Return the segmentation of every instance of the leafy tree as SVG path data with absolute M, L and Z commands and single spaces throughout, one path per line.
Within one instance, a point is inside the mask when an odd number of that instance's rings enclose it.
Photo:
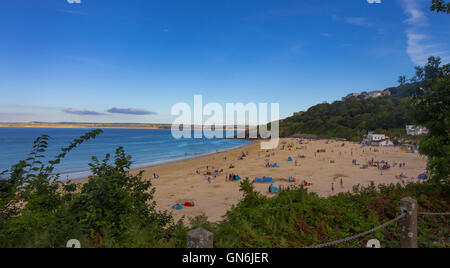
M 448 2 L 441 0 L 432 0 L 432 5 L 430 8 L 431 11 L 434 11 L 438 13 L 441 12 L 445 13 L 450 14 L 450 2 Z
M 402 75 L 403 76 L 399 76 L 398 81 L 398 82 L 400 85 L 404 85 L 406 82 L 406 76 Z
M 450 77 L 449 73 L 450 65 L 445 66 L 437 69 L 433 74 L 432 78 L 427 80 L 423 90 L 419 91 L 414 100 L 415 107 L 414 111 L 416 120 L 421 124 L 425 125 L 430 130 L 427 138 L 421 143 L 420 152 L 428 156 L 428 168 L 435 181 L 440 182 L 449 183 L 450 165 L 450 142 L 449 138 L 450 124 Z
M 425 77 L 424 68 L 421 66 L 415 66 L 415 69 L 416 81 L 423 81 Z
M 154 189 L 151 189 L 151 181 L 143 179 L 143 170 L 136 175 L 130 175 L 131 156 L 127 155 L 121 146 L 116 151 L 114 159 L 114 164 L 110 164 L 110 155 L 106 155 L 105 159 L 100 162 L 97 158 L 93 157 L 94 163 L 90 164 L 91 170 L 94 175 L 89 177 L 88 183 L 84 184 L 79 195 L 74 200 L 71 210 L 76 213 L 79 220 L 88 231 L 91 238 L 98 238 L 107 235 L 115 237 L 126 231 L 130 222 L 137 224 L 141 227 L 147 224 L 156 222 L 162 227 L 170 222 L 170 218 L 163 214 L 155 213 L 155 204 L 153 200 Z
M 441 58 L 440 57 L 436 57 L 432 56 L 428 58 L 428 62 L 427 63 L 424 67 L 425 77 L 425 79 L 434 79 L 437 77 L 438 77 L 440 70 Z

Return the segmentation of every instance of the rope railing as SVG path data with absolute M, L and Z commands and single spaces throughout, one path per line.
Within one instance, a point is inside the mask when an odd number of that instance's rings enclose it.
M 406 216 L 406 213 L 404 213 L 399 216 L 383 224 L 365 232 L 352 236 L 342 239 L 330 242 L 312 246 L 305 248 L 319 248 L 328 247 L 342 243 L 362 237 L 368 235 L 377 231 L 401 219 Z M 429 212 L 418 212 L 419 215 L 430 216 L 450 216 L 450 212 L 435 213 Z
M 427 212 L 420 212 L 417 214 L 421 215 L 434 216 L 450 216 L 450 212 L 437 213 Z
M 405 212 L 399 216 L 387 222 L 372 229 L 359 234 L 342 239 L 322 244 L 311 246 L 305 248 L 320 248 L 332 246 L 362 237 L 375 232 L 399 220 L 406 216 Z
M 418 204 L 416 200 L 410 197 L 405 197 L 400 200 L 400 215 L 395 218 L 365 232 L 338 240 L 322 244 L 306 247 L 304 248 L 320 248 L 329 247 L 365 236 L 373 233 L 389 225 L 401 220 L 400 246 L 403 248 L 418 248 L 418 232 L 417 228 L 418 224 L 418 215 L 431 216 L 450 216 L 450 212 L 435 213 L 429 212 L 418 212 Z M 198 228 L 188 233 L 187 240 L 187 248 L 209 248 L 213 247 L 213 234 L 201 228 Z M 373 239 L 368 242 L 367 247 L 380 247 L 380 241 Z

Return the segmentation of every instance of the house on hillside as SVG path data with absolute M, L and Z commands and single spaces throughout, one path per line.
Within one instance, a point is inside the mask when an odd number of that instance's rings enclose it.
M 383 146 L 394 146 L 394 144 L 390 139 L 390 138 L 383 134 L 376 134 L 372 132 L 369 132 L 367 136 L 366 134 L 365 136 L 362 143 L 369 146 L 378 146 L 376 147 Z
M 427 135 L 429 131 L 428 130 L 426 127 L 413 125 L 407 125 L 406 127 L 406 131 L 408 135 L 415 136 Z
M 342 101 L 344 101 L 351 98 L 357 98 L 361 95 L 358 93 L 353 93 L 349 94 L 345 97 L 342 98 Z
M 383 95 L 381 91 L 373 91 L 369 93 L 368 94 L 368 98 L 375 98 L 382 97 Z

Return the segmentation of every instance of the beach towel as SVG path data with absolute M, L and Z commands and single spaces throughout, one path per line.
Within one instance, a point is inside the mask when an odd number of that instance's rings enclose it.
M 190 207 L 194 207 L 195 206 L 193 202 L 187 202 L 183 204 L 185 205 L 183 206 Z
M 172 208 L 172 209 L 181 210 L 182 209 L 182 205 L 178 204 L 177 205 L 173 205 Z

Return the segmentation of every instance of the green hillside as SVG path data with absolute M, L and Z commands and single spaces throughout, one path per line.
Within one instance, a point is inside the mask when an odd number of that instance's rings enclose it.
M 415 95 L 420 89 L 423 82 L 414 82 L 396 87 L 388 88 L 391 95 L 374 98 L 365 98 L 360 96 L 347 98 L 342 101 L 337 101 L 330 104 L 326 103 L 316 105 L 310 108 L 305 112 L 285 119 L 280 122 L 280 136 L 290 136 L 294 134 L 313 134 L 329 138 L 333 137 L 344 138 L 351 140 L 360 140 L 367 131 L 375 131 L 387 134 L 393 136 L 405 135 L 405 125 L 413 123 L 414 120 L 409 111 L 411 110 L 411 97 Z
M 428 63 L 424 67 L 418 66 L 415 67 L 416 75 L 412 78 L 408 80 L 405 76 L 400 76 L 398 81 L 400 86 L 388 88 L 383 91 L 365 92 L 358 94 L 351 94 L 343 99 L 343 101 L 337 101 L 331 104 L 325 103 L 316 105 L 310 108 L 306 111 L 280 121 L 280 135 L 283 137 L 295 134 L 313 134 L 328 138 L 334 137 L 357 141 L 361 139 L 363 135 L 370 131 L 375 131 L 380 133 L 384 133 L 392 137 L 406 135 L 405 124 L 414 124 L 416 116 L 411 113 L 413 106 L 412 98 L 423 95 L 424 89 L 428 86 L 428 81 L 441 77 L 447 69 L 448 65 L 441 67 L 441 57 L 428 57 Z

